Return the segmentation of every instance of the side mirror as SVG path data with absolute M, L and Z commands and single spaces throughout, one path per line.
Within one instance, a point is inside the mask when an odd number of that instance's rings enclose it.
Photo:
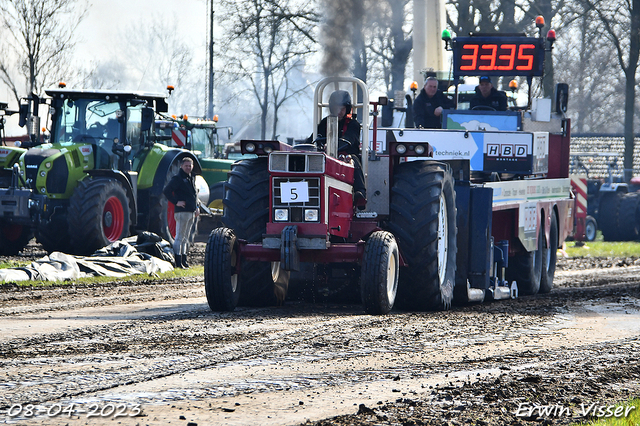
M 555 108 L 556 112 L 566 113 L 567 109 L 569 92 L 568 84 L 564 83 L 557 83 L 555 91 L 555 103 L 556 107 Z
M 28 117 L 29 111 L 29 105 L 27 104 L 21 104 L 19 108 L 19 123 L 18 123 L 20 127 L 24 127 L 26 125 Z
M 150 130 L 154 120 L 154 112 L 153 108 L 148 107 L 144 107 L 141 112 L 142 112 L 141 117 L 141 131 L 144 132 Z

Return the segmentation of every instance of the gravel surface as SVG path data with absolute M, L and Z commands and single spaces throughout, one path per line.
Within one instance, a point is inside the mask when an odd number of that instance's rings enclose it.
M 638 258 L 592 258 L 577 260 L 559 259 L 554 290 L 549 294 L 491 303 L 454 307 L 451 311 L 418 313 L 395 311 L 384 317 L 365 315 L 359 305 L 290 302 L 281 307 L 256 309 L 240 308 L 231 313 L 212 313 L 207 306 L 201 277 L 176 280 L 152 280 L 136 284 L 116 282 L 91 286 L 68 285 L 51 288 L 23 289 L 11 284 L 0 287 L 0 422 L 21 424 L 240 425 L 511 425 L 568 424 L 607 414 L 607 406 L 640 395 L 640 287 Z M 196 244 L 189 262 L 202 263 L 205 244 Z M 38 246 L 30 246 L 21 260 L 43 256 Z

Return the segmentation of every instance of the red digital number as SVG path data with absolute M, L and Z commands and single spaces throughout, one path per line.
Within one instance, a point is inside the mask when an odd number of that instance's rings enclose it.
M 477 59 L 478 51 L 478 45 L 466 44 L 463 45 L 463 49 L 472 49 L 473 53 L 461 56 L 461 61 L 470 60 L 472 65 L 461 65 L 459 69 L 464 71 L 471 70 L 476 70 Z
M 516 53 L 516 44 L 505 44 L 500 46 L 503 50 L 509 50 L 510 54 L 503 54 L 498 56 L 499 61 L 507 61 L 507 65 L 501 65 L 497 66 L 497 70 L 514 70 L 514 65 Z
M 488 65 L 481 65 L 477 68 L 480 70 L 494 70 L 496 61 L 497 45 L 493 44 L 486 44 L 482 45 L 482 49 L 489 50 L 492 52 L 489 54 L 480 55 L 480 61 L 490 60 Z
M 534 54 L 524 54 L 524 49 L 533 49 L 535 52 L 535 45 L 531 44 L 524 44 L 519 46 L 518 51 L 518 60 L 526 61 L 526 65 L 520 65 L 516 66 L 516 70 L 532 70 L 534 61 Z

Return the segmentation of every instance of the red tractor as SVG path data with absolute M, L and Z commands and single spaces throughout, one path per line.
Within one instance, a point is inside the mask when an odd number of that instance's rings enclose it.
M 377 107 L 386 103 L 386 97 L 370 103 L 366 84 L 355 78 L 330 78 L 322 81 L 315 90 L 314 140 L 329 92 L 349 85 L 353 94 L 362 93 L 362 101 L 352 106 L 360 111 L 363 125 L 362 168 L 366 179 L 369 199 L 366 211 L 355 208 L 353 199 L 354 167 L 352 157 L 340 153 L 336 117 L 328 117 L 326 152 L 319 151 L 314 144 L 289 145 L 276 141 L 241 141 L 242 152 L 257 154 L 258 158 L 243 160 L 233 165 L 225 189 L 223 223 L 227 226 L 213 230 L 208 240 L 205 258 L 205 286 L 208 302 L 212 310 L 232 310 L 239 304 L 257 305 L 282 302 L 286 296 L 292 271 L 299 271 L 302 263 L 326 266 L 323 274 L 314 274 L 331 284 L 333 274 L 327 270 L 354 270 L 365 311 L 375 314 L 386 314 L 397 300 L 402 307 L 419 310 L 448 308 L 452 300 L 456 265 L 456 211 L 453 174 L 448 164 L 428 159 L 433 151 L 427 142 L 414 144 L 402 150 L 392 142 L 382 150 L 370 151 L 369 146 L 378 147 L 375 118 L 372 132 L 368 131 L 369 109 L 373 105 L 372 117 L 377 117 Z M 400 162 L 407 155 L 418 161 Z M 372 146 L 368 136 L 373 135 Z
M 318 83 L 314 98 L 314 130 L 323 114 L 329 92 L 351 85 L 351 94 L 361 93 L 363 100 L 352 105 L 360 114 L 363 126 L 361 158 L 367 196 L 366 210 L 354 208 L 355 179 L 354 159 L 342 152 L 336 117 L 328 119 L 326 148 L 320 151 L 315 143 L 292 146 L 276 141 L 241 141 L 242 152 L 259 156 L 234 164 L 225 185 L 223 226 L 210 234 L 205 255 L 205 288 L 209 305 L 214 312 L 232 310 L 238 305 L 261 305 L 281 303 L 289 292 L 309 282 L 321 295 L 331 295 L 346 288 L 359 295 L 366 313 L 384 314 L 395 306 L 410 310 L 448 309 L 453 300 L 464 303 L 508 298 L 552 291 L 557 249 L 574 230 L 575 206 L 569 176 L 570 124 L 564 113 L 566 101 L 558 101 L 556 112 L 549 109 L 550 102 L 538 101 L 532 110 L 485 111 L 481 110 L 445 110 L 444 129 L 377 128 L 377 110 L 387 99 L 370 102 L 365 84 L 354 78 L 329 78 Z M 544 52 L 543 42 L 515 39 L 533 53 Z M 454 43 L 454 49 L 468 49 L 472 42 L 481 44 L 485 41 L 474 38 L 463 43 Z M 541 76 L 542 62 L 534 71 Z M 566 90 L 566 85 L 559 85 L 558 94 Z M 370 113 L 374 118 L 371 128 L 368 123 Z

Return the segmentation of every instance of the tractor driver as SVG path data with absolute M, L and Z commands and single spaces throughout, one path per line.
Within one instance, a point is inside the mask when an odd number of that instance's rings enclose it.
M 366 191 L 360 157 L 360 139 L 361 125 L 357 120 L 353 119 L 351 114 L 352 104 L 350 93 L 344 90 L 336 90 L 330 95 L 329 102 L 330 115 L 338 117 L 338 137 L 343 139 L 348 144 L 339 143 L 339 149 L 340 153 L 350 154 L 354 165 L 354 204 L 362 211 L 366 205 Z M 319 123 L 317 131 L 318 138 L 326 138 L 327 132 L 327 116 Z M 323 145 L 318 147 L 322 149 Z
M 479 80 L 479 84 L 476 88 L 476 94 L 470 101 L 470 109 L 491 109 L 497 111 L 507 111 L 507 97 L 505 91 L 499 91 L 493 87 L 491 79 L 489 76 L 481 76 Z

